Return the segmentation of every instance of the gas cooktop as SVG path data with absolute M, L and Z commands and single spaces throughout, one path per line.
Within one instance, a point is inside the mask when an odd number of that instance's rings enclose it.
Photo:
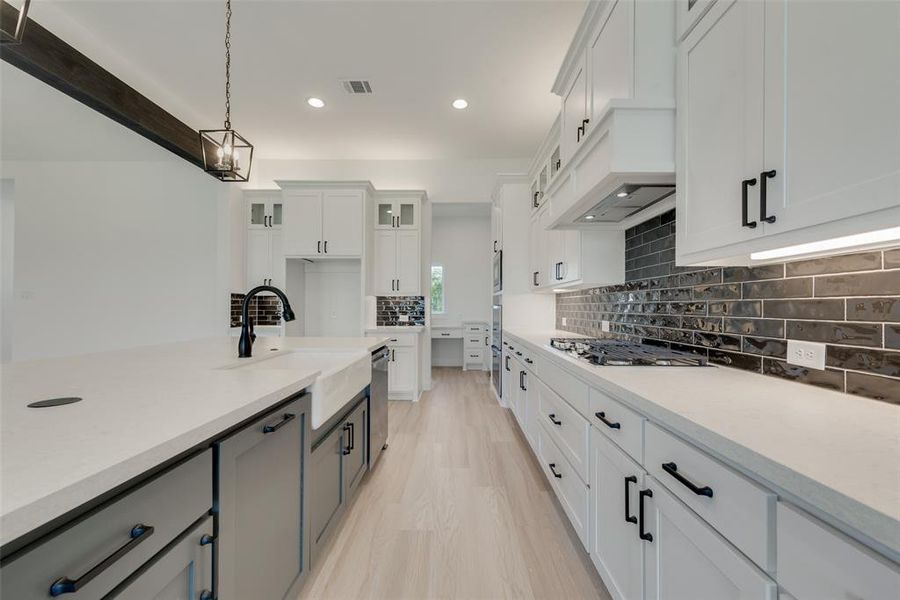
M 598 338 L 552 338 L 550 344 L 554 348 L 597 365 L 622 366 L 707 366 L 707 357 L 659 346 L 619 340 Z

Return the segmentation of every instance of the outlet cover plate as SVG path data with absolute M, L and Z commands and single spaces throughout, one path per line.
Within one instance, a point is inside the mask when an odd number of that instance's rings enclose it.
M 602 320 L 601 323 L 601 331 L 604 332 L 609 332 L 610 330 L 610 322 L 606 320 Z
M 562 326 L 567 326 L 567 318 L 562 316 L 561 321 Z
M 819 370 L 825 370 L 826 349 L 826 345 L 822 343 L 793 340 L 787 340 L 787 362 L 794 365 L 806 367 Z

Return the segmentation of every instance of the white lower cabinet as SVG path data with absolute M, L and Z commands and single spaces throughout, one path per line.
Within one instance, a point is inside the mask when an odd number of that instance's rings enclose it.
M 538 428 L 538 453 L 542 468 L 550 481 L 556 495 L 584 547 L 588 549 L 588 515 L 589 493 L 588 487 L 548 433 L 545 425 Z
M 711 527 L 670 493 L 652 477 L 647 476 L 647 486 L 638 492 L 638 528 L 644 544 L 644 587 L 646 600 L 774 600 L 778 597 L 776 583 L 732 546 Z
M 414 347 L 397 346 L 390 349 L 389 370 L 389 389 L 392 397 L 411 395 L 415 393 L 417 369 L 416 352 Z
M 212 600 L 212 541 L 214 533 L 212 517 L 207 517 L 190 530 L 183 538 L 154 559 L 152 563 L 137 577 L 122 588 L 111 593 L 116 598 L 122 600 Z
M 590 512 L 591 531 L 589 551 L 595 567 L 615 600 L 643 599 L 644 562 L 644 541 L 639 538 L 637 511 L 638 492 L 645 486 L 646 472 L 613 443 L 594 428 L 591 432 Z
M 797 600 L 876 600 L 900 597 L 900 567 L 891 564 L 837 531 L 783 502 L 779 502 L 777 515 L 778 529 L 778 583 Z

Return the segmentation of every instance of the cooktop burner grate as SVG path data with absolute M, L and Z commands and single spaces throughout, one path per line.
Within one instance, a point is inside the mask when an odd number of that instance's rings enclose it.
M 621 366 L 707 366 L 707 357 L 660 346 L 618 340 L 594 338 L 552 338 L 551 346 L 598 365 Z

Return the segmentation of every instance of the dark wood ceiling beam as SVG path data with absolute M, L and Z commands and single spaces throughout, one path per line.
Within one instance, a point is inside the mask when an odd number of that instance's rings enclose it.
M 80 102 L 101 113 L 195 165 L 203 168 L 203 162 L 198 132 L 178 119 L 33 20 L 28 19 L 22 43 L 18 45 L 0 44 L 0 58 Z M 16 8 L 4 1 L 0 0 L 0 20 L 5 26 L 15 22 L 18 12 Z

